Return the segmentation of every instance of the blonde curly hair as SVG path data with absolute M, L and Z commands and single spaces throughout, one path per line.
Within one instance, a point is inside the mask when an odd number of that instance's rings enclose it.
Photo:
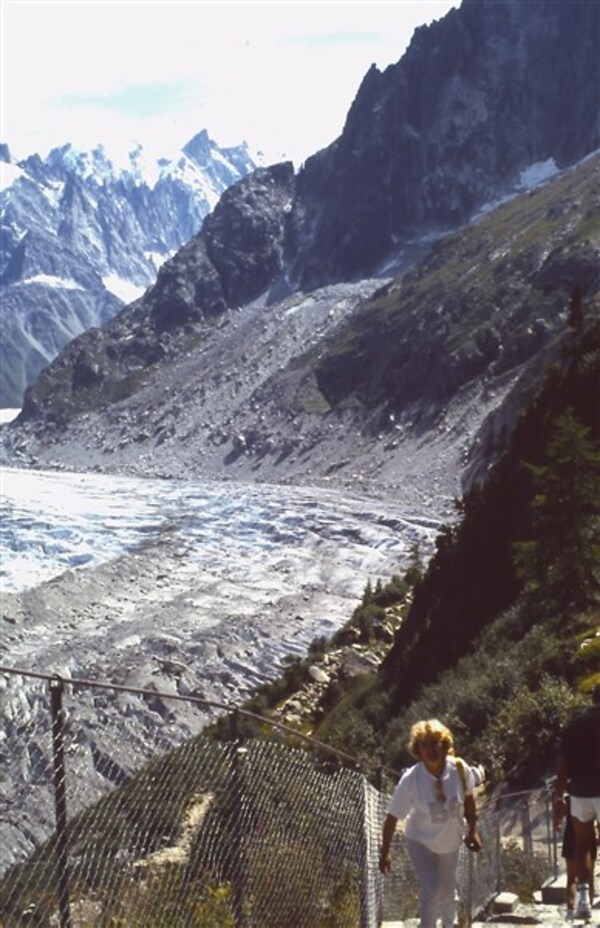
M 432 738 L 441 742 L 447 754 L 452 754 L 454 751 L 454 739 L 450 730 L 442 723 L 437 719 L 421 720 L 414 724 L 411 729 L 407 747 L 412 756 L 418 759 L 420 758 L 418 747 L 420 742 L 428 738 Z

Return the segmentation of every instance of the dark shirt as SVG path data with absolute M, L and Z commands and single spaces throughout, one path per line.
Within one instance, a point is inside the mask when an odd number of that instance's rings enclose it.
M 595 797 L 600 796 L 600 705 L 595 705 L 572 720 L 564 731 L 561 744 L 561 752 L 565 760 L 569 784 L 569 791 L 572 796 L 585 797 Z

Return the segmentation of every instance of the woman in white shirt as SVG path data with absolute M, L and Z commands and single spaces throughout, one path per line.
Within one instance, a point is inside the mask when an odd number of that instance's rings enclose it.
M 477 814 L 473 795 L 474 779 L 472 769 L 453 757 L 453 736 L 449 729 L 436 719 L 417 722 L 411 730 L 408 748 L 418 762 L 404 773 L 396 787 L 384 822 L 379 867 L 382 873 L 388 872 L 391 866 L 390 847 L 398 819 L 406 819 L 405 834 L 408 852 L 420 885 L 420 928 L 435 928 L 437 916 L 441 916 L 443 928 L 452 928 L 456 914 L 455 893 L 456 868 L 463 831 L 462 820 L 466 818 L 468 829 L 465 842 L 472 850 L 479 850 L 482 842 L 477 829 Z

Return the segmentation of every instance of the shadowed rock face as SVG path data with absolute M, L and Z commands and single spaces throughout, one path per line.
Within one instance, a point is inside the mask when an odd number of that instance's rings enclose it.
M 433 25 L 418 29 L 404 58 L 381 73 L 373 66 L 364 79 L 347 118 L 343 134 L 331 147 L 308 161 L 299 179 L 299 197 L 304 226 L 308 231 L 295 269 L 303 287 L 372 274 L 395 242 L 410 239 L 433 229 L 448 230 L 464 222 L 481 206 L 517 180 L 520 171 L 533 163 L 551 158 L 562 168 L 600 146 L 600 122 L 597 89 L 600 84 L 597 44 L 600 31 L 599 4 L 510 0 L 468 0 Z
M 281 272 L 287 215 L 291 206 L 294 190 L 294 172 L 291 162 L 258 170 L 238 184 L 230 194 L 225 193 L 214 211 L 205 221 L 201 233 L 180 250 L 175 260 L 169 262 L 161 269 L 155 286 L 148 300 L 151 319 L 158 331 L 176 328 L 188 322 L 201 322 L 204 318 L 217 316 L 230 307 L 235 307 L 251 301 L 269 287 Z
M 294 175 L 292 163 L 254 171 L 238 185 L 232 195 L 223 197 L 198 234 L 161 268 L 156 284 L 144 298 L 127 307 L 106 327 L 92 330 L 71 341 L 62 353 L 26 392 L 22 414 L 23 421 L 41 415 L 54 422 L 64 422 L 75 412 L 122 400 L 135 392 L 145 369 L 175 355 L 182 343 L 189 350 L 189 338 L 201 340 L 203 325 L 218 318 L 229 308 L 235 308 L 256 298 L 281 275 L 285 230 L 293 193 Z

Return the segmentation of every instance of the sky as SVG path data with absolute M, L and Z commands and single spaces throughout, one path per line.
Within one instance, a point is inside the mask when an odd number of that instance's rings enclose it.
M 374 62 L 381 70 L 400 59 L 416 27 L 444 16 L 459 0 L 371 0 L 352 2 L 305 0 L 210 2 L 195 0 L 0 0 L 1 60 L 0 141 L 7 143 L 13 157 L 21 158 L 36 151 L 44 157 L 50 148 L 69 142 L 84 149 L 101 142 L 116 151 L 139 141 L 147 152 L 170 156 L 204 128 L 220 147 L 248 143 L 251 153 L 262 151 L 267 164 L 288 157 L 298 168 L 305 158 L 332 142 L 342 131 L 346 114 L 365 74 Z

